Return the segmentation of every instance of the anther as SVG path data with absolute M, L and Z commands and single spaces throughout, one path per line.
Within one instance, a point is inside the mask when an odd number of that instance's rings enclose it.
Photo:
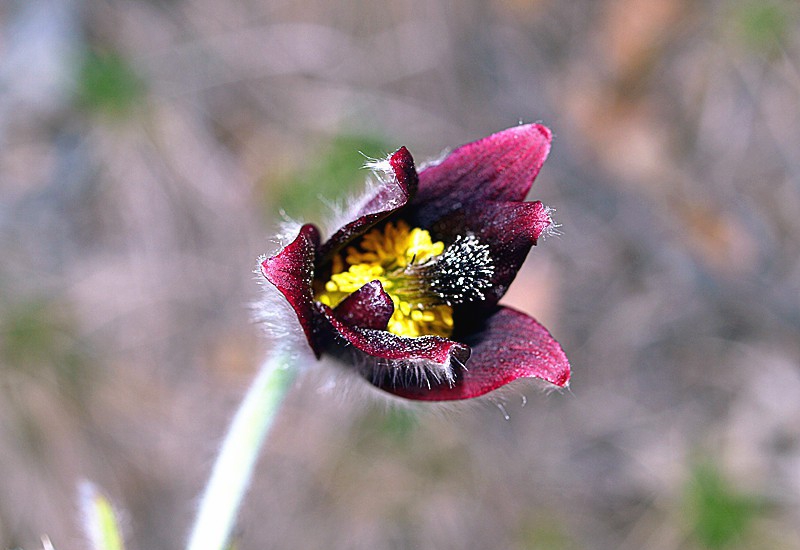
M 410 264 L 404 268 L 403 273 L 407 282 L 401 290 L 418 295 L 434 298 L 431 302 L 443 303 L 449 306 L 477 301 L 485 299 L 484 291 L 491 287 L 491 280 L 495 270 L 488 245 L 483 244 L 473 235 L 458 236 L 454 242 L 446 248 L 442 254 L 419 264 Z

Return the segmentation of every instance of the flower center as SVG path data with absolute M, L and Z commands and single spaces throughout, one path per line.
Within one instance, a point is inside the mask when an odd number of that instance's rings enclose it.
M 428 231 L 411 227 L 400 219 L 397 223 L 388 222 L 380 229 L 374 229 L 365 234 L 355 246 L 348 247 L 344 253 L 334 257 L 331 277 L 315 298 L 322 303 L 334 307 L 350 294 L 370 281 L 378 280 L 393 301 L 394 312 L 388 324 L 388 331 L 401 336 L 415 337 L 430 335 L 449 337 L 453 331 L 452 305 L 484 299 L 483 291 L 491 286 L 491 278 L 494 273 L 494 266 L 487 246 L 480 243 L 474 236 L 458 237 L 454 243 L 446 247 L 442 241 L 433 242 Z

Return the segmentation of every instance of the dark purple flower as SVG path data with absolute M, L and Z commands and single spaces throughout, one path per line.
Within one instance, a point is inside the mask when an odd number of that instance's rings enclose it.
M 524 200 L 550 149 L 551 133 L 546 127 L 535 124 L 514 127 L 456 149 L 441 162 L 417 172 L 408 149 L 402 147 L 380 166 L 386 176 L 377 191 L 358 210 L 355 216 L 323 243 L 315 225 L 303 225 L 294 241 L 261 263 L 262 275 L 280 291 L 294 310 L 316 357 L 328 352 L 353 365 L 372 384 L 392 394 L 416 400 L 453 400 L 477 397 L 524 376 L 538 378 L 563 388 L 569 382 L 570 368 L 565 353 L 545 328 L 533 318 L 498 303 L 517 274 L 532 245 L 553 224 L 548 207 Z

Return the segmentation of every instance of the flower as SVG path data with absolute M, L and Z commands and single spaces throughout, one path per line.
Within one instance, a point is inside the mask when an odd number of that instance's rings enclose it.
M 260 258 L 260 273 L 281 292 L 295 313 L 314 355 L 333 354 L 351 365 L 372 384 L 388 392 L 409 399 L 438 401 L 474 398 L 522 377 L 534 377 L 561 387 L 568 385 L 571 367 L 560 345 L 541 324 L 526 314 L 498 304 L 539 236 L 554 228 L 549 209 L 540 202 L 523 201 L 549 152 L 552 132 L 540 124 L 517 126 L 458 148 L 439 162 L 417 172 L 410 152 L 402 146 L 385 161 L 373 163 L 372 168 L 383 175 L 380 186 L 357 209 L 357 213 L 324 243 L 314 224 L 302 225 L 296 238 L 273 256 Z

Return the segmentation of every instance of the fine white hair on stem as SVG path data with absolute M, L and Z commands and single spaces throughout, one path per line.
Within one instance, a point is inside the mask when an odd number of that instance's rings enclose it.
M 221 550 L 227 547 L 243 499 L 249 487 L 254 467 L 263 443 L 273 425 L 281 404 L 297 373 L 297 363 L 293 353 L 278 349 L 264 362 L 236 412 L 224 439 L 207 484 L 200 501 L 197 515 L 188 540 L 187 550 Z

